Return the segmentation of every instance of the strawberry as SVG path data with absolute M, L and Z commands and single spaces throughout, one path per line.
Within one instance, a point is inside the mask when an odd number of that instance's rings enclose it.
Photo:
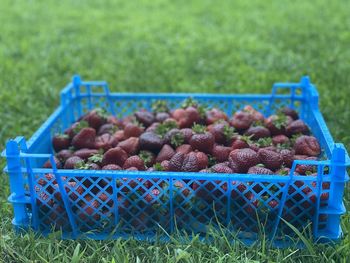
M 229 155 L 230 168 L 233 170 L 237 169 L 237 165 L 239 170 L 239 171 L 244 173 L 248 171 L 249 168 L 259 163 L 259 157 L 257 153 L 253 150 L 248 148 L 243 148 L 245 149 L 237 149 L 232 151 Z
M 103 124 L 107 123 L 107 118 L 108 116 L 105 110 L 100 108 L 97 108 L 88 113 L 83 119 L 87 121 L 90 127 L 95 128 L 93 129 L 98 130 Z
M 259 160 L 260 158 L 261 163 L 265 165 L 265 167 L 271 169 L 271 170 L 275 170 L 280 168 L 283 162 L 282 158 L 281 158 L 280 154 L 274 151 L 264 149 L 260 149 L 258 152 Z
M 170 161 L 166 160 L 165 160 L 161 162 L 160 167 L 157 168 L 156 166 L 156 169 L 157 171 L 171 171 L 170 168 Z M 161 170 L 160 169 L 161 166 Z
M 193 133 L 192 129 L 188 128 L 184 128 L 180 130 L 184 136 L 184 143 L 188 144 L 193 134 Z
M 55 177 L 53 174 L 48 174 L 50 173 L 44 175 L 45 179 L 41 178 L 38 180 L 38 184 L 41 186 L 43 186 L 47 185 L 48 182 L 52 182 L 53 184 L 57 184 Z
M 254 120 L 253 116 L 250 113 L 242 111 L 237 111 L 233 116 L 230 121 L 230 124 L 236 129 L 240 131 L 248 129 L 250 127 Z
M 73 137 L 72 142 L 72 147 L 73 145 L 76 149 L 89 148 L 91 149 L 95 147 L 95 145 L 96 131 L 92 128 L 84 128 L 81 130 Z
M 272 200 L 268 202 L 269 207 L 273 209 L 277 208 L 279 204 L 280 203 L 276 200 Z
M 115 137 L 117 141 L 122 141 L 126 139 L 125 137 L 124 130 L 120 130 L 116 131 L 113 135 Z
M 124 162 L 123 169 L 127 169 L 131 167 L 134 167 L 138 169 L 139 170 L 145 170 L 145 165 L 143 161 L 139 156 L 135 155 L 130 157 Z
M 245 133 L 246 136 L 251 136 L 252 139 L 257 140 L 261 138 L 269 137 L 271 136 L 270 131 L 266 128 L 262 126 L 253 126 L 249 128 Z
M 56 154 L 56 156 L 60 161 L 64 162 L 69 158 L 73 156 L 73 152 L 70 150 L 65 149 L 60 151 Z
M 286 130 L 286 128 L 292 121 L 292 119 L 290 117 L 283 114 L 278 114 L 276 115 L 272 115 L 266 119 L 265 119 L 264 123 L 266 128 L 271 132 L 271 135 L 275 136 L 273 135 L 285 134 Z
M 134 155 L 138 152 L 139 148 L 139 138 L 135 137 L 129 137 L 129 138 L 125 140 L 118 143 L 118 147 L 122 148 L 122 149 L 130 155 Z
M 79 219 L 83 221 L 89 225 L 93 225 L 94 224 L 94 220 L 96 221 L 100 220 L 101 215 L 97 213 L 99 206 L 100 208 L 100 203 L 96 200 L 92 200 L 94 201 L 89 201 L 86 203 L 84 203 L 81 210 L 77 212 L 77 217 L 78 215 Z
M 296 121 L 292 121 L 286 128 L 286 132 L 288 136 L 291 136 L 295 134 L 306 134 L 306 135 L 310 133 L 310 131 L 307 125 L 301 120 L 294 120 Z
M 124 170 L 128 171 L 139 171 L 138 168 L 134 167 L 130 167 Z
M 281 134 L 280 135 L 276 135 L 272 137 L 272 141 L 274 145 L 288 145 L 290 142 L 289 138 L 285 135 Z
M 77 134 L 84 128 L 88 128 L 89 126 L 87 122 L 87 121 L 82 120 L 74 123 L 73 123 L 71 127 L 67 129 L 64 133 L 68 135 L 71 140 L 76 134 Z
M 57 157 L 54 157 L 54 161 L 56 165 L 57 170 L 58 169 L 61 169 L 62 167 L 62 165 L 60 161 Z M 48 160 L 44 163 L 43 168 L 50 168 L 51 170 L 52 166 L 51 161 L 49 160 Z
M 287 116 L 290 116 L 293 120 L 297 120 L 299 118 L 298 113 L 293 109 L 288 107 L 284 107 L 286 108 L 281 109 L 281 112 Z
M 290 168 L 292 166 L 294 159 L 294 154 L 295 154 L 294 150 L 283 149 L 280 151 L 280 155 L 282 159 L 282 164 L 285 166 Z
M 303 135 L 303 136 L 298 137 L 295 142 L 294 147 L 295 153 L 301 155 L 315 156 L 319 156 L 321 152 L 321 149 L 318 140 L 315 138 L 316 137 Z
M 156 112 L 156 117 L 155 117 L 157 122 L 163 122 L 167 119 L 170 118 L 170 114 L 166 112 L 158 112 L 157 114 Z
M 186 154 L 194 150 L 192 149 L 191 145 L 187 144 L 183 144 L 176 148 L 176 152 L 180 152 L 184 154 Z
M 170 160 L 171 158 L 175 153 L 174 149 L 169 145 L 168 144 L 164 144 L 162 148 L 157 156 L 156 161 L 156 162 L 160 163 L 165 160 Z
M 163 141 L 163 140 L 160 136 L 153 132 L 145 132 L 139 137 L 139 141 L 140 149 L 144 150 L 148 150 L 154 152 L 155 152 L 159 151 L 162 147 L 164 142 Z
M 190 106 L 185 109 L 175 109 L 177 110 L 173 111 L 172 116 L 177 122 L 178 123 L 180 128 L 187 128 L 191 127 L 194 123 L 197 123 L 201 120 L 200 115 L 197 109 L 191 106 Z
M 170 130 L 164 135 L 164 139 L 165 143 L 169 144 L 174 147 L 177 147 L 183 144 L 184 142 L 184 136 L 182 132 L 179 129 L 175 128 Z
M 118 127 L 121 127 L 122 125 L 122 121 L 115 117 L 116 116 L 109 115 L 107 118 L 107 122 L 108 124 L 112 124 Z
M 212 109 L 206 112 L 206 124 L 209 125 L 215 123 L 216 121 L 223 120 L 228 120 L 228 118 L 226 114 L 220 110 L 216 108 L 212 108 Z
M 88 169 L 91 170 L 101 170 L 101 169 L 100 165 L 99 165 L 95 163 L 88 163 L 87 166 L 88 164 Z
M 151 190 L 151 193 L 147 193 L 144 198 L 147 203 L 147 204 L 151 204 L 155 202 L 156 202 L 159 197 L 159 196 L 161 193 L 159 189 L 155 188 Z
M 173 156 L 170 160 L 168 169 L 171 171 L 180 171 L 182 170 L 182 166 L 185 158 L 185 154 L 181 153 L 182 152 L 178 152 L 173 155 Z
M 113 135 L 118 129 L 118 127 L 117 126 L 110 123 L 107 123 L 103 125 L 98 129 L 98 131 L 97 135 L 102 136 L 100 135 L 107 134 Z
M 128 123 L 124 128 L 124 138 L 126 139 L 132 137 L 138 137 L 144 132 L 144 128 L 139 124 L 135 123 Z
M 57 134 L 53 137 L 52 141 L 53 147 L 55 151 L 55 152 L 59 152 L 60 150 L 67 149 L 70 147 L 70 139 L 68 135 L 66 134 Z
M 142 111 L 135 112 L 134 115 L 136 118 L 138 122 L 142 123 L 145 127 L 149 127 L 155 120 L 155 118 L 153 114 L 152 113 L 145 110 L 140 110 Z
M 162 123 L 154 122 L 153 124 L 148 127 L 147 128 L 145 131 L 146 132 L 156 132 L 158 128 L 161 124 Z
M 249 200 L 245 203 L 248 205 L 245 205 L 244 209 L 248 214 L 252 215 L 256 215 L 256 211 L 259 205 L 259 201 L 254 195 L 252 192 L 247 192 L 245 195 L 245 197 Z
M 114 204 L 112 197 L 105 193 L 102 193 L 98 195 L 98 197 L 102 202 L 107 202 L 106 204 L 108 205 L 106 206 L 110 206 L 109 207 L 107 207 L 111 209 L 113 206 L 113 202 Z
M 274 173 L 269 169 L 264 167 L 258 166 L 254 166 L 249 168 L 247 173 L 249 174 L 253 174 L 270 175 Z
M 63 186 L 67 194 L 69 199 L 73 201 L 76 201 L 85 191 L 83 187 L 79 185 L 78 186 L 76 182 L 69 182 Z M 61 202 L 62 201 L 62 197 L 60 191 L 59 193 L 59 188 L 58 184 L 55 184 L 54 187 L 56 190 L 55 194 L 54 195 L 57 201 Z
M 254 121 L 256 122 L 260 122 L 264 121 L 264 117 L 263 114 L 256 110 L 250 105 L 246 105 L 243 109 L 244 112 L 247 112 L 252 115 Z
M 196 150 L 206 153 L 211 153 L 214 145 L 214 137 L 211 133 L 207 132 L 206 132 L 204 127 L 197 124 L 193 126 L 193 131 L 196 133 L 191 137 L 190 142 L 190 144 L 193 149 Z
M 95 148 L 100 149 L 101 149 L 104 151 L 106 151 L 113 147 L 117 146 L 118 142 L 118 140 L 112 135 L 107 133 L 97 137 L 95 141 Z
M 127 153 L 120 147 L 110 148 L 106 153 L 104 153 L 102 161 L 102 166 L 104 166 L 108 164 L 116 164 L 120 166 L 123 166 L 124 163 L 128 157 Z
M 301 165 L 297 165 L 295 171 L 301 175 L 308 175 L 310 173 L 314 173 L 316 170 L 316 166 L 312 165 L 303 164 Z M 294 159 L 297 160 L 317 160 L 317 158 L 316 157 L 312 157 L 297 155 L 295 155 Z
M 233 173 L 232 169 L 228 166 L 222 163 L 218 163 L 211 167 L 211 170 L 215 173 Z
M 205 153 L 196 151 L 197 152 L 194 152 L 196 156 L 197 160 L 197 165 L 199 170 L 203 169 L 207 167 L 209 162 L 208 157 Z
M 86 160 L 90 157 L 94 155 L 99 153 L 99 151 L 95 149 L 88 149 L 85 148 L 75 151 L 73 155 L 76 156 L 80 157 L 81 159 Z
M 190 195 L 191 191 L 189 187 L 190 186 L 185 185 L 182 181 L 175 181 L 174 183 L 174 187 L 176 190 L 176 192 L 180 192 L 181 190 L 181 194 L 186 197 L 188 197 Z
M 103 165 L 102 170 L 122 170 L 122 169 L 119 165 L 113 164 L 109 164 L 104 166 Z
M 233 150 L 238 149 L 249 148 L 249 144 L 250 140 L 248 137 L 241 136 L 237 136 L 239 137 L 234 138 L 233 143 L 232 141 L 231 147 Z
M 143 161 L 146 167 L 149 167 L 155 164 L 155 158 L 156 160 L 154 153 L 153 153 L 149 151 L 140 151 L 139 154 L 139 156 Z
M 232 150 L 230 147 L 228 147 L 220 145 L 215 145 L 212 152 L 212 156 L 219 162 L 223 162 L 228 160 L 228 157 L 230 153 Z
M 187 172 L 196 172 L 200 170 L 198 166 L 198 160 L 196 154 L 194 152 L 190 152 L 192 153 L 187 154 L 184 159 L 183 162 L 181 170 Z

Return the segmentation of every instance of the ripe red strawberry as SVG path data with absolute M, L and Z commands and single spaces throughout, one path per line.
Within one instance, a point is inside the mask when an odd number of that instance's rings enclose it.
M 290 140 L 289 139 L 286 135 L 281 134 L 279 135 L 273 136 L 272 139 L 273 144 L 276 145 L 280 144 L 281 145 L 285 144 L 289 144 Z
M 187 128 L 191 127 L 194 123 L 199 123 L 201 118 L 200 119 L 200 115 L 197 109 L 191 106 L 184 109 L 176 109 L 176 110 L 172 112 L 172 117 L 176 120 L 179 125 L 180 128 Z
M 150 151 L 155 152 L 159 151 L 162 147 L 164 142 L 162 138 L 157 134 L 152 132 L 145 132 L 140 136 L 139 141 L 140 149 L 144 150 L 148 150 Z
M 247 204 L 244 208 L 244 209 L 248 214 L 252 215 L 256 215 L 256 211 L 259 205 L 259 201 L 254 195 L 252 192 L 247 192 L 245 195 L 245 196 L 248 200 L 249 201 L 245 203 Z
M 155 117 L 154 117 L 153 113 L 149 112 L 145 110 L 140 110 L 142 111 L 139 111 L 134 114 L 138 122 L 142 123 L 145 127 L 149 127 L 155 121 Z
M 286 107 L 282 109 L 281 112 L 286 115 L 291 117 L 292 119 L 297 120 L 299 118 L 298 114 L 294 109 L 287 107 Z
M 114 204 L 112 197 L 107 193 L 102 193 L 98 195 L 98 198 L 103 202 L 107 202 L 107 207 L 108 205 L 110 209 L 111 208 L 113 207 L 113 202 Z
M 180 130 L 184 136 L 184 143 L 188 144 L 193 134 L 193 133 L 192 129 L 188 128 L 184 128 Z
M 245 133 L 245 135 L 250 136 L 251 136 L 252 139 L 257 140 L 261 138 L 269 137 L 271 136 L 270 131 L 266 128 L 262 126 L 251 126 Z
M 180 171 L 182 170 L 182 166 L 185 158 L 185 154 L 184 154 L 180 152 L 176 152 L 173 157 L 170 159 L 169 164 L 169 168 L 168 166 L 169 171 Z
M 307 125 L 301 120 L 296 120 L 292 122 L 286 127 L 286 132 L 288 136 L 291 136 L 295 134 L 309 134 L 310 131 Z
M 231 119 L 230 122 L 232 126 L 236 129 L 240 131 L 248 129 L 250 127 L 254 120 L 253 115 L 248 112 L 241 111 L 237 111 Z
M 238 149 L 249 148 L 249 143 L 244 139 L 245 137 L 240 136 L 236 138 L 235 138 L 231 145 L 232 150 Z
M 155 202 L 156 202 L 159 197 L 159 196 L 161 193 L 159 189 L 155 188 L 151 190 L 151 193 L 147 193 L 144 198 L 147 203 L 147 204 L 151 204 Z
M 57 157 L 54 157 L 54 161 L 56 165 L 57 170 L 58 169 L 61 169 L 62 167 L 62 165 L 60 161 Z M 52 166 L 51 161 L 49 160 L 48 160 L 44 163 L 43 168 L 50 168 L 51 170 Z
M 97 135 L 102 136 L 100 135 L 107 134 L 113 135 L 118 129 L 119 128 L 115 125 L 110 123 L 107 123 L 103 125 L 98 129 L 98 131 Z
M 243 148 L 245 149 L 238 149 L 234 150 L 230 153 L 229 158 L 231 158 L 230 163 L 230 167 L 231 169 L 235 168 L 232 166 L 237 165 L 239 169 L 239 171 L 244 173 L 248 171 L 249 168 L 259 163 L 259 158 L 257 153 L 253 150 L 248 148 Z
M 199 125 L 194 125 L 193 130 L 195 133 L 191 138 L 190 140 L 190 144 L 193 149 L 196 150 L 206 153 L 211 153 L 214 145 L 214 137 L 211 133 L 207 132 L 205 132 L 205 128 L 203 126 Z
M 250 174 L 255 174 L 270 175 L 274 173 L 269 169 L 264 167 L 258 166 L 252 166 L 254 167 L 250 167 L 247 173 Z
M 122 170 L 122 169 L 119 165 L 113 164 L 109 164 L 104 166 L 103 165 L 102 170 Z
M 116 131 L 113 135 L 116 139 L 116 140 L 120 142 L 121 141 L 122 141 L 126 139 L 125 137 L 124 130 L 120 130 Z
M 156 162 L 160 163 L 165 160 L 170 160 L 171 158 L 175 153 L 174 149 L 169 145 L 168 144 L 164 144 L 162 148 L 157 156 L 156 161 Z
M 98 108 L 97 108 L 88 113 L 83 119 L 87 121 L 90 127 L 95 128 L 93 129 L 98 130 L 103 124 L 107 123 L 107 117 L 108 117 L 107 113 L 104 109 Z
M 41 178 L 38 180 L 38 184 L 41 186 L 43 186 L 47 185 L 47 183 L 52 181 L 53 184 L 56 184 L 57 183 L 55 179 L 55 176 L 52 174 L 48 174 L 50 173 L 44 175 L 45 178 Z
M 95 145 L 96 131 L 92 128 L 83 128 L 80 132 L 73 137 L 72 142 L 72 147 L 73 145 L 76 149 L 89 148 L 91 149 L 95 147 Z
M 183 162 L 181 170 L 187 172 L 195 172 L 199 171 L 198 162 L 198 160 L 196 154 L 194 152 L 190 152 L 192 153 L 187 154 L 184 159 Z
M 208 167 L 208 163 L 209 163 L 208 157 L 205 153 L 196 151 L 197 152 L 194 152 L 196 156 L 197 160 L 197 165 L 199 170 L 201 170 L 207 167 Z
M 164 135 L 164 142 L 171 145 L 171 146 L 176 147 L 177 147 L 183 144 L 184 142 L 184 136 L 182 132 L 179 129 L 175 128 L 170 130 Z
M 104 153 L 102 161 L 102 166 L 104 166 L 108 164 L 116 164 L 120 166 L 123 166 L 124 163 L 128 157 L 128 154 L 120 147 L 116 147 L 111 149 L 110 149 L 105 153 Z
M 73 152 L 70 150 L 65 149 L 60 151 L 56 154 L 56 156 L 60 161 L 64 162 L 69 158 L 73 156 Z
M 84 203 L 82 207 L 82 210 L 78 211 L 77 214 L 80 220 L 84 221 L 88 223 L 88 225 L 90 225 L 94 224 L 94 221 L 92 220 L 99 221 L 101 217 L 100 214 L 97 213 L 100 207 L 100 203 L 96 200 L 91 200 L 93 201 L 87 201 L 87 203 Z
M 144 128 L 139 125 L 140 124 L 132 123 L 128 123 L 124 128 L 124 135 L 125 139 L 132 137 L 138 137 L 144 132 Z
M 90 157 L 99 153 L 98 150 L 94 149 L 88 149 L 85 148 L 75 151 L 73 155 L 76 156 L 80 157 L 81 159 L 86 160 Z
M 191 145 L 187 144 L 184 144 L 176 148 L 176 152 L 180 152 L 184 154 L 188 154 L 190 152 L 194 150 L 192 149 Z
M 264 117 L 263 114 L 256 110 L 250 105 L 246 105 L 243 109 L 244 112 L 247 112 L 252 115 L 254 121 L 256 122 L 260 121 L 264 121 Z
M 53 137 L 52 141 L 53 147 L 55 151 L 55 152 L 59 152 L 60 150 L 67 149 L 70 147 L 70 139 L 68 135 L 66 134 L 57 134 Z
M 228 166 L 227 165 L 222 163 L 218 163 L 211 167 L 211 170 L 215 173 L 233 173 L 232 169 Z
M 185 185 L 182 181 L 175 181 L 174 183 L 174 187 L 178 193 L 179 192 L 181 191 L 181 194 L 186 197 L 190 195 L 191 191 L 189 187 L 190 186 Z
M 135 137 L 131 137 L 127 139 L 118 143 L 118 147 L 120 147 L 126 152 L 130 155 L 134 155 L 138 152 L 139 148 L 139 138 Z
M 287 125 L 293 121 L 290 117 L 283 114 L 279 114 L 277 115 L 272 115 L 266 119 L 265 119 L 264 123 L 267 129 L 269 129 L 271 133 L 271 135 L 274 135 L 285 134 Z
M 223 120 L 228 120 L 228 118 L 226 114 L 220 110 L 216 108 L 212 108 L 212 109 L 206 112 L 206 124 L 209 125 L 215 123 L 216 121 Z
M 75 182 L 69 182 L 63 186 L 70 200 L 75 201 L 80 197 L 82 196 L 82 195 L 85 191 L 83 187 Z M 62 197 L 58 184 L 55 184 L 54 187 L 56 191 L 53 196 L 57 199 L 56 200 L 61 202 L 62 201 Z
M 303 164 L 301 165 L 297 165 L 295 171 L 298 173 L 302 175 L 308 175 L 306 174 L 311 173 L 315 172 L 316 168 L 317 167 L 313 165 L 309 165 Z M 311 157 L 299 155 L 295 155 L 294 158 L 296 160 L 317 160 L 317 158 L 315 157 Z
M 290 168 L 292 166 L 294 159 L 294 154 L 295 154 L 294 150 L 282 149 L 280 152 L 280 156 L 281 156 L 283 163 L 281 163 L 285 166 Z
M 146 167 L 150 167 L 155 164 L 156 160 L 155 154 L 149 151 L 140 151 L 139 153 L 139 157 L 143 160 Z
M 223 162 L 228 160 L 229 155 L 232 150 L 230 147 L 228 147 L 220 145 L 215 145 L 212 152 L 212 156 L 219 162 Z
M 229 155 L 228 163 L 229 161 L 228 165 L 231 169 L 233 172 L 234 173 L 241 173 L 242 171 L 240 167 L 236 161 L 234 161 Z
M 88 169 L 91 170 L 101 170 L 101 167 L 96 163 L 88 163 L 87 166 L 88 164 Z
M 148 127 L 145 131 L 146 132 L 156 132 L 157 128 L 158 130 L 159 125 L 161 125 L 160 123 L 156 122 L 153 123 L 153 124 Z
M 134 167 L 130 167 L 124 170 L 128 171 L 139 171 L 138 168 Z
M 155 117 L 157 122 L 163 122 L 170 117 L 169 113 L 165 112 L 159 112 L 155 115 L 157 116 Z
M 160 166 L 161 166 L 163 171 L 171 171 L 170 168 L 170 161 L 166 160 L 165 160 L 161 162 Z
M 319 156 L 321 152 L 321 149 L 318 140 L 315 138 L 316 137 L 303 135 L 303 136 L 298 137 L 295 142 L 294 147 L 295 153 L 301 155 L 315 156 Z
M 273 209 L 277 208 L 279 204 L 280 203 L 276 200 L 272 200 L 268 202 L 268 205 Z
M 282 158 L 281 158 L 280 154 L 274 151 L 273 151 L 262 149 L 261 148 L 258 152 L 259 160 L 260 158 L 261 163 L 265 165 L 265 167 L 271 169 L 271 170 L 275 170 L 280 168 L 283 162 Z
M 117 146 L 118 142 L 118 141 L 114 136 L 107 133 L 97 137 L 95 141 L 95 148 L 100 149 L 104 150 L 102 151 L 107 151 L 107 150 L 116 146 Z
M 135 155 L 130 157 L 124 162 L 123 169 L 127 169 L 131 167 L 134 167 L 138 169 L 139 170 L 145 170 L 145 166 L 143 161 L 139 156 Z

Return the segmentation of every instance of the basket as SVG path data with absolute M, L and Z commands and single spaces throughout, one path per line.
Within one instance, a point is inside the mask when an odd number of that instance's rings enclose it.
M 342 201 L 345 183 L 349 179 L 345 167 L 350 164 L 348 155 L 343 145 L 334 142 L 318 107 L 318 92 L 307 76 L 303 77 L 299 83 L 275 83 L 271 94 L 261 95 L 205 94 L 111 93 L 106 82 L 92 81 L 82 81 L 79 76 L 74 76 L 72 81 L 61 91 L 61 104 L 27 143 L 22 136 L 8 141 L 3 155 L 8 160 L 4 171 L 9 174 L 11 194 L 8 199 L 14 209 L 13 225 L 17 231 L 32 229 L 43 235 L 59 230 L 62 238 L 75 239 L 81 238 L 104 239 L 126 238 L 131 237 L 144 240 L 168 239 L 174 232 L 190 236 L 197 235 L 204 238 L 208 235 L 210 229 L 219 229 L 228 233 L 236 233 L 235 237 L 249 244 L 260 238 L 262 232 L 277 246 L 287 246 L 299 233 L 309 233 L 315 242 L 335 241 L 341 237 L 340 216 L 346 211 Z M 141 108 L 150 109 L 152 102 L 159 99 L 166 100 L 171 108 L 179 106 L 182 101 L 189 96 L 210 107 L 217 107 L 229 115 L 249 104 L 267 116 L 282 106 L 288 106 L 297 110 L 301 118 L 311 127 L 313 135 L 317 137 L 324 151 L 322 161 L 298 160 L 294 161 L 290 175 L 261 175 L 171 172 L 68 170 L 57 169 L 53 160 L 52 136 L 58 132 L 62 132 L 86 112 L 96 107 L 101 107 L 117 117 L 123 117 Z M 311 165 L 317 168 L 317 176 L 297 176 L 293 174 L 297 165 Z M 47 159 L 51 159 L 52 169 L 41 168 Z

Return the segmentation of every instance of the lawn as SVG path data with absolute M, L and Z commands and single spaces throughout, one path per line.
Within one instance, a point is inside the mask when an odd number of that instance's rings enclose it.
M 0 5 L 0 146 L 1 150 L 7 139 L 19 135 L 30 136 L 59 104 L 59 91 L 76 72 L 86 79 L 103 79 L 108 81 L 113 91 L 179 92 L 256 93 L 268 93 L 274 81 L 298 81 L 302 75 L 308 74 L 319 89 L 321 110 L 335 140 L 344 143 L 350 151 L 350 109 L 348 101 L 350 97 L 350 32 L 349 1 L 204 1 L 161 1 L 17 1 L 1 0 Z M 14 235 L 11 226 L 12 209 L 6 200 L 9 193 L 7 176 L 2 174 L 3 181 L 0 187 L 1 202 L 0 249 L 2 262 L 219 262 L 250 261 L 295 262 L 299 261 L 336 262 L 350 262 L 350 215 L 345 215 L 342 221 L 345 239 L 335 246 L 316 245 L 304 250 L 293 248 L 283 250 L 269 249 L 263 241 L 248 249 L 239 243 L 229 244 L 218 235 L 211 244 L 201 243 L 196 239 L 184 244 L 174 241 L 167 244 L 150 243 L 131 240 L 120 240 L 104 242 L 86 241 L 60 241 L 53 238 L 36 238 L 31 234 L 20 237 Z M 349 196 L 346 201 L 349 208 Z M 5 166 L 2 159 L 0 166 Z

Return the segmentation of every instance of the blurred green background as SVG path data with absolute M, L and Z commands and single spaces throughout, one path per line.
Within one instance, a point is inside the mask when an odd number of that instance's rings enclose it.
M 113 91 L 246 93 L 268 93 L 275 81 L 298 81 L 302 75 L 309 75 L 320 91 L 320 107 L 335 140 L 344 143 L 350 150 L 350 62 L 350 1 L 207 1 L 162 0 L 144 1 L 18 1 L 0 0 L 0 141 L 1 149 L 7 139 L 19 135 L 30 136 L 59 104 L 59 92 L 76 72 L 88 80 L 107 80 Z M 94 254 L 100 261 L 112 262 L 111 251 L 107 249 L 116 244 L 66 242 L 58 243 L 28 237 L 20 240 L 13 235 L 9 222 L 12 211 L 4 198 L 8 194 L 7 177 L 2 175 L 5 179 L 1 187 L 1 212 L 2 218 L 0 247 L 4 262 L 9 262 L 17 257 L 18 261 L 53 258 L 62 254 L 68 262 L 73 260 L 74 252 L 79 244 L 78 255 L 83 251 L 108 251 Z M 215 255 L 229 262 L 236 260 L 305 260 L 314 261 L 345 260 L 350 251 L 348 235 L 346 230 L 346 239 L 334 248 L 317 248 L 315 254 L 309 257 L 309 253 L 291 249 L 285 251 L 239 248 L 225 248 L 219 244 L 209 246 L 192 244 L 192 252 L 181 260 L 191 262 L 216 260 Z M 155 247 L 151 245 L 132 241 L 119 241 L 120 255 L 129 255 L 131 260 L 151 261 Z M 176 249 L 183 249 L 179 244 L 159 245 L 159 262 L 176 262 Z M 346 215 L 342 223 L 350 229 L 349 219 Z M 85 254 L 81 258 L 86 261 L 93 260 Z M 54 251 L 47 253 L 50 246 Z

